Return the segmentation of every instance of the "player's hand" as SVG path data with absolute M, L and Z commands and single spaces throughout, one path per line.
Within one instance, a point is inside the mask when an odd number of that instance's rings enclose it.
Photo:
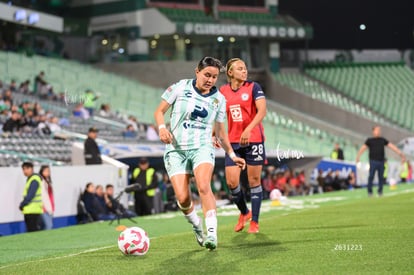
M 222 147 L 221 144 L 220 140 L 218 138 L 214 136 L 212 137 L 212 141 L 214 148 L 218 149 Z
M 236 156 L 237 157 L 235 157 L 232 159 L 235 164 L 243 170 L 246 168 L 246 163 L 244 159 Z
M 240 139 L 240 145 L 243 146 L 247 146 L 249 145 L 250 131 L 247 129 L 245 129 L 242 133 Z
M 171 133 L 168 129 L 165 128 L 161 128 L 159 131 L 159 135 L 160 139 L 163 143 L 170 144 L 172 143 L 173 137 Z

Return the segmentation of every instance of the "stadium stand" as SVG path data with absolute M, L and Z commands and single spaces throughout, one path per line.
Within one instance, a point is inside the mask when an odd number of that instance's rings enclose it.
M 351 161 L 355 159 L 358 144 L 345 137 L 340 136 L 310 125 L 301 121 L 274 111 L 268 111 L 268 112 L 263 122 L 265 128 L 266 140 L 266 146 L 267 150 L 296 150 L 308 155 L 317 155 L 330 156 L 334 143 L 339 143 L 346 153 L 345 156 L 345 160 Z
M 395 124 L 412 131 L 414 127 L 411 114 L 414 106 L 410 100 L 412 92 L 414 88 L 414 74 L 407 66 L 402 63 L 358 63 L 344 64 L 330 63 L 326 64 L 311 64 L 305 67 L 305 72 L 311 76 L 333 87 L 347 96 L 359 102 L 374 112 L 381 115 Z
M 301 92 L 317 100 L 333 105 L 337 107 L 345 110 L 359 115 L 372 120 L 377 123 L 386 123 L 383 117 L 380 116 L 371 111 L 364 106 L 359 104 L 352 100 L 327 88 L 322 85 L 317 81 L 310 78 L 298 72 L 282 72 L 274 75 L 275 79 L 284 85 L 288 86 L 293 89 L 297 91 Z
M 129 114 L 136 115 L 141 123 L 147 124 L 153 122 L 152 113 L 147 111 L 155 109 L 162 91 L 132 80 L 96 69 L 90 66 L 71 61 L 48 58 L 37 56 L 29 57 L 19 54 L 7 52 L 0 52 L 0 59 L 5 62 L 2 67 L 4 72 L 4 82 L 7 83 L 14 79 L 18 82 L 31 79 L 40 71 L 45 71 L 47 81 L 53 84 L 55 91 L 64 91 L 63 97 L 58 100 L 43 100 L 34 95 L 13 93 L 17 104 L 27 100 L 38 103 L 45 109 L 60 117 L 68 120 L 62 127 L 67 141 L 53 140 L 53 136 L 48 139 L 34 138 L 31 142 L 34 146 L 20 146 L 31 137 L 15 138 L 14 144 L 4 139 L 1 143 L 5 154 L 11 149 L 21 159 L 28 156 L 20 155 L 25 153 L 29 156 L 44 158 L 60 163 L 70 163 L 69 155 L 71 141 L 84 139 L 88 128 L 92 126 L 100 129 L 99 137 L 106 142 L 125 143 L 136 142 L 145 138 L 145 133 L 141 131 L 137 138 L 123 138 L 122 132 L 127 124 L 125 119 Z M 280 113 L 270 108 L 264 122 L 266 128 L 267 146 L 270 150 L 293 148 L 307 154 L 329 156 L 334 143 L 338 142 L 346 152 L 346 160 L 354 160 L 357 146 L 356 142 L 338 134 L 334 134 L 327 130 L 322 130 L 298 119 Z M 342 96 L 334 94 L 317 83 L 303 75 L 292 73 L 282 73 L 275 76 L 276 80 L 295 89 L 334 106 L 348 110 L 381 122 L 382 118 Z M 92 119 L 84 119 L 71 116 L 75 101 L 80 99 L 84 90 L 89 88 L 99 92 L 99 103 L 110 102 L 111 107 L 116 110 L 117 114 L 109 118 L 96 116 Z M 82 94 L 68 93 L 72 89 Z M 36 151 L 42 147 L 45 151 Z M 47 151 L 54 151 L 50 155 Z M 12 146 L 19 143 L 17 147 Z
M 53 84 L 53 90 L 62 97 L 67 105 L 72 105 L 76 102 L 81 100 L 84 92 L 88 89 L 95 91 L 99 95 L 98 104 L 106 103 L 110 103 L 112 109 L 119 113 L 133 115 L 137 117 L 142 121 L 152 121 L 152 113 L 144 111 L 150 108 L 155 109 L 158 99 L 163 91 L 129 79 L 128 78 L 105 72 L 77 62 L 43 57 L 39 56 L 27 57 L 24 55 L 11 52 L 0 52 L 0 56 L 2 77 L 2 82 L 9 83 L 13 78 L 18 83 L 28 79 L 32 80 L 40 71 L 44 71 L 46 79 L 48 82 Z

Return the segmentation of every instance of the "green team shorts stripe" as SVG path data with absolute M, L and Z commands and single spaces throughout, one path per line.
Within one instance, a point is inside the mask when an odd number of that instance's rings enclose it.
M 214 148 L 210 145 L 206 145 L 197 149 L 183 150 L 174 150 L 166 151 L 164 155 L 164 161 L 165 167 L 170 178 L 175 175 L 180 174 L 192 174 L 192 171 L 199 165 L 203 163 L 211 163 L 214 167 L 215 161 L 215 153 Z

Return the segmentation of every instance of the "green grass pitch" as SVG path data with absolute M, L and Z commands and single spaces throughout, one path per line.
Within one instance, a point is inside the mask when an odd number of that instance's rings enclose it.
M 117 241 L 116 221 L 111 225 L 107 222 L 87 224 L 40 232 L 0 237 L 0 274 L 274 274 L 278 273 L 299 274 L 364 274 L 368 273 L 399 274 L 413 274 L 414 270 L 414 207 L 414 185 L 398 185 L 397 190 L 390 191 L 386 186 L 385 195 L 380 198 L 368 198 L 365 190 L 344 191 L 304 197 L 294 197 L 280 206 L 272 206 L 269 201 L 263 203 L 259 234 L 235 233 L 233 227 L 237 219 L 237 212 L 234 206 L 219 208 L 219 228 L 218 232 L 219 242 L 217 250 L 209 251 L 197 245 L 190 226 L 179 213 L 169 213 L 147 217 L 137 218 L 137 225 L 145 229 L 151 238 L 150 251 L 144 256 L 125 256 L 118 250 Z M 121 225 L 134 226 L 129 220 L 121 220 Z

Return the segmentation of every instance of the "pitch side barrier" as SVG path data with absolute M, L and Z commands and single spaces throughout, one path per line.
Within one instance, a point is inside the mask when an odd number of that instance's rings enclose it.
M 104 186 L 109 183 L 114 185 L 115 194 L 117 194 L 127 186 L 128 169 L 127 165 L 112 160 L 112 164 L 107 164 L 106 157 L 104 157 L 105 164 L 100 165 L 76 166 L 51 166 L 51 175 L 53 187 L 55 204 L 55 210 L 53 222 L 54 228 L 62 227 L 77 224 L 77 204 L 80 194 L 84 191 L 86 183 L 91 182 L 97 185 L 99 184 Z M 23 198 L 22 196 L 25 185 L 26 179 L 20 167 L 0 167 L 0 236 L 22 233 L 26 232 L 25 227 L 23 214 L 18 208 Z M 126 205 L 128 199 L 125 197 L 122 202 Z M 40 167 L 35 167 L 35 172 L 38 172 Z

